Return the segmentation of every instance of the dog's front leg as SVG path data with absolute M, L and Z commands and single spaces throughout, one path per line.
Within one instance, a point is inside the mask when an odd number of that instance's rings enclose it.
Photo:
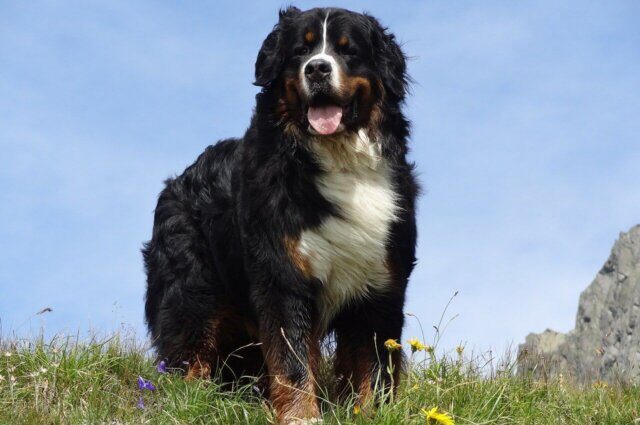
M 313 423 L 319 419 L 320 415 L 316 393 L 316 371 L 320 353 L 318 336 L 313 327 L 315 310 L 313 299 L 306 294 L 302 294 L 294 288 L 282 290 L 282 286 L 275 285 L 254 295 L 259 324 L 260 340 L 269 376 L 269 385 L 270 401 L 275 409 L 279 423 L 288 425 Z
M 356 393 L 356 403 L 366 409 L 378 402 L 388 400 L 395 391 L 399 381 L 402 364 L 402 350 L 390 350 L 385 347 L 385 341 L 390 340 L 400 341 L 404 319 L 402 308 L 403 298 L 399 295 L 388 294 L 384 296 L 373 297 L 368 301 L 344 310 L 335 322 L 336 350 L 335 369 L 340 396 L 345 396 Z

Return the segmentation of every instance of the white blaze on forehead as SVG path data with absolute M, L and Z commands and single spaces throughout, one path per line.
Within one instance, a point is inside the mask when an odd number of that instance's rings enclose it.
M 326 53 L 327 45 L 327 36 L 328 20 L 330 11 L 327 11 L 323 24 L 322 33 L 322 47 L 320 52 L 311 57 L 301 66 L 300 73 L 300 78 L 303 83 L 303 87 L 306 93 L 309 94 L 309 88 L 306 80 L 304 71 L 307 65 L 312 61 L 318 59 L 325 60 L 330 63 L 332 69 L 331 76 L 331 86 L 335 89 L 339 89 L 340 85 L 340 79 L 338 69 L 338 64 L 335 58 L 331 55 Z
M 322 54 L 325 54 L 326 52 L 326 41 L 328 17 L 329 17 L 329 12 L 328 10 L 323 23 L 323 41 Z

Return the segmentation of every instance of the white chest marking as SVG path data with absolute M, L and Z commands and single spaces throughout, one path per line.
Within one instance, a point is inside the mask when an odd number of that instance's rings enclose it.
M 397 217 L 397 196 L 392 186 L 389 168 L 379 154 L 379 145 L 370 141 L 362 130 L 358 135 L 351 137 L 345 135 L 336 136 L 337 140 L 318 140 L 313 142 L 313 149 L 325 172 L 316 182 L 319 192 L 337 207 L 340 217 L 329 217 L 317 228 L 307 230 L 302 233 L 299 248 L 302 255 L 308 259 L 313 276 L 322 282 L 318 306 L 324 327 L 341 308 L 352 300 L 365 297 L 373 291 L 384 291 L 390 281 L 386 261 L 386 247 L 390 226 Z

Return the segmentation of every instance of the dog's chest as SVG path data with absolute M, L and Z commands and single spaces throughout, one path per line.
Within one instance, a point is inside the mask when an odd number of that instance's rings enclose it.
M 346 150 L 339 152 L 326 152 L 321 146 L 316 149 L 316 153 L 326 171 L 315 181 L 320 193 L 336 207 L 338 214 L 327 219 L 318 227 L 304 231 L 301 236 L 299 248 L 303 256 L 308 260 L 313 276 L 322 282 L 318 304 L 319 313 L 325 326 L 343 306 L 354 300 L 365 297 L 373 291 L 383 292 L 390 283 L 386 259 L 390 226 L 397 216 L 396 194 L 391 181 L 391 174 L 384 160 L 379 157 L 377 146 L 370 143 L 368 139 L 361 136 L 358 140 L 347 141 Z

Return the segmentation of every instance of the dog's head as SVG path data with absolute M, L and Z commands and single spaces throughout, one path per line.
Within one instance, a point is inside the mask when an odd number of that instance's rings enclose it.
M 392 34 L 388 33 L 373 17 L 335 8 L 304 11 L 291 7 L 280 12 L 279 22 L 265 40 L 258 55 L 255 66 L 255 84 L 274 94 L 277 101 L 274 112 L 279 115 L 280 122 L 297 131 L 320 135 L 329 135 L 345 131 L 353 131 L 377 124 L 383 107 L 396 108 L 404 99 L 407 83 L 405 57 Z

